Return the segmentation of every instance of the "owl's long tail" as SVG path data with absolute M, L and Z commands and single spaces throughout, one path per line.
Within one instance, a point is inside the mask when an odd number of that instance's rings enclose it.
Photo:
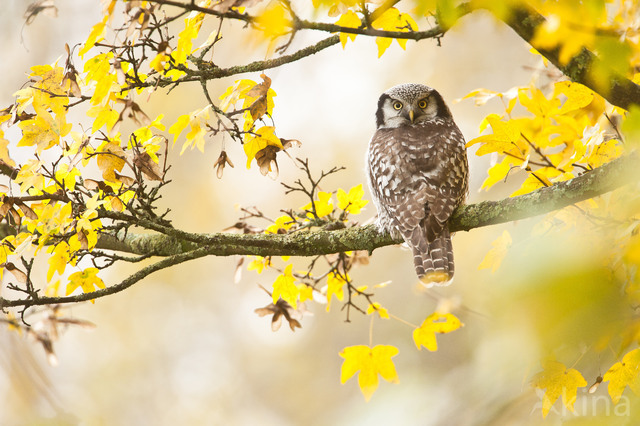
M 422 282 L 428 285 L 439 285 L 441 286 L 450 284 L 454 274 L 453 248 L 449 231 L 446 226 L 439 235 L 432 241 L 428 241 L 423 229 L 416 227 L 413 231 L 411 238 L 410 245 L 413 251 L 415 269 L 418 276 Z

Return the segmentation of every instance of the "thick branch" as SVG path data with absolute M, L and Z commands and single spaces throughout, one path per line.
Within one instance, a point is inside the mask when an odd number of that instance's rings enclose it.
M 532 7 L 520 6 L 513 9 L 511 14 L 506 17 L 504 22 L 508 25 L 522 38 L 564 73 L 569 78 L 590 88 L 601 95 L 612 104 L 628 110 L 631 104 L 640 105 L 640 86 L 612 69 L 592 52 L 585 48 L 566 64 L 561 63 L 559 59 L 560 46 L 550 50 L 531 43 L 538 27 L 547 20 Z M 607 78 L 602 78 L 604 72 Z
M 372 251 L 377 248 L 401 242 L 379 233 L 374 225 L 331 231 L 301 231 L 287 235 L 218 233 L 214 234 L 188 234 L 188 238 L 180 239 L 163 235 L 130 235 L 123 241 L 119 241 L 114 238 L 101 238 L 98 247 L 125 251 L 138 254 L 154 253 L 160 256 L 169 256 L 206 246 L 206 254 L 219 256 L 240 255 L 280 256 L 288 255 L 299 256 L 310 256 L 356 250 Z M 523 195 L 498 201 L 489 201 L 463 206 L 456 210 L 450 221 L 450 231 L 467 231 L 475 228 L 527 218 L 550 212 L 611 191 L 627 183 L 637 180 L 636 170 L 639 158 L 637 154 L 631 154 L 606 164 L 599 168 L 570 180 Z

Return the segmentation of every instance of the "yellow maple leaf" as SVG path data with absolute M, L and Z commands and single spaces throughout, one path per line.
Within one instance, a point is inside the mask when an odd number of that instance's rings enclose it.
M 313 299 L 313 287 L 310 286 L 305 284 L 297 284 L 297 285 L 299 292 L 299 300 L 301 303 Z
M 562 81 L 556 83 L 554 87 L 554 94 L 563 93 L 567 98 L 558 113 L 562 114 L 582 108 L 584 108 L 592 102 L 594 98 L 594 92 L 590 89 L 583 85 L 572 81 Z
M 570 178 L 568 174 L 564 173 L 553 167 L 544 167 L 528 173 L 527 177 L 519 189 L 511 194 L 510 197 L 526 194 L 543 187 L 551 186 L 554 182 L 559 181 L 566 180 Z
M 289 14 L 284 5 L 279 2 L 272 2 L 262 13 L 255 18 L 254 23 L 255 27 L 263 33 L 264 37 L 272 40 L 286 34 L 291 26 Z
M 281 298 L 288 303 L 295 309 L 297 309 L 297 301 L 301 290 L 295 285 L 295 280 L 292 274 L 292 269 L 293 265 L 289 264 L 285 269 L 283 273 L 277 277 L 273 285 L 273 291 L 272 293 L 274 305 Z
M 106 15 L 101 22 L 93 26 L 91 31 L 81 50 L 79 52 L 79 56 L 83 59 L 84 54 L 93 47 L 96 43 L 104 38 L 105 26 L 110 16 Z
M 608 390 L 610 396 L 614 404 L 618 404 L 623 392 L 627 386 L 636 394 L 640 394 L 640 349 L 634 349 L 626 354 L 621 361 L 615 364 L 607 371 L 603 377 L 603 381 L 609 381 Z
M 417 24 L 413 18 L 409 15 L 404 13 L 400 13 L 398 9 L 392 7 L 388 9 L 373 22 L 372 26 L 377 29 L 381 30 L 399 32 L 403 32 L 416 31 L 418 28 Z M 378 57 L 382 56 L 386 50 L 392 43 L 393 39 L 386 37 L 376 37 L 376 43 L 378 47 Z M 399 45 L 404 49 L 406 46 L 407 39 L 396 39 Z
M 245 153 L 247 156 L 247 169 L 249 169 L 252 162 L 256 156 L 256 154 L 267 146 L 270 145 L 283 149 L 282 141 L 274 134 L 276 128 L 272 126 L 264 126 L 255 131 L 256 135 L 252 135 L 248 134 L 246 138 L 243 146 Z
M 363 345 L 345 347 L 340 353 L 340 357 L 345 358 L 341 368 L 341 383 L 343 384 L 358 372 L 358 383 L 365 400 L 369 401 L 378 386 L 379 382 L 378 375 L 388 382 L 398 383 L 399 379 L 393 362 L 391 358 L 397 355 L 399 351 L 396 347 L 388 345 L 377 345 L 373 348 Z
M 326 309 L 329 313 L 332 298 L 334 294 L 339 301 L 344 301 L 344 286 L 350 279 L 347 273 L 346 277 L 344 277 L 339 274 L 332 272 L 327 277 L 327 289 L 326 293 L 327 301 L 327 307 Z
M 312 211 L 314 205 L 315 207 L 316 216 L 320 218 L 328 215 L 332 213 L 334 208 L 332 201 L 331 203 L 332 194 L 329 192 L 319 191 L 317 200 L 314 200 L 313 207 L 311 202 L 310 202 L 300 208 L 308 212 L 306 216 L 310 219 L 314 218 Z
M 556 400 L 562 396 L 562 402 L 570 411 L 574 410 L 573 406 L 577 398 L 577 388 L 586 386 L 587 382 L 579 372 L 572 368 L 567 368 L 564 364 L 551 360 L 543 362 L 543 371 L 535 375 L 532 380 L 532 385 L 535 387 L 545 391 L 542 403 L 542 410 L 543 418 L 545 418 Z
M 520 140 L 521 132 L 514 120 L 506 121 L 502 121 L 500 116 L 496 114 L 491 114 L 483 120 L 481 127 L 487 125 L 484 123 L 490 124 L 494 133 L 487 135 L 483 135 L 469 141 L 466 146 L 469 147 L 475 144 L 481 143 L 481 147 L 477 150 L 476 155 L 481 156 L 490 153 L 497 152 L 502 153 L 513 148 L 516 143 Z
M 287 231 L 292 227 L 295 222 L 287 215 L 284 215 L 277 218 L 274 223 L 266 228 L 265 231 L 266 234 L 279 234 L 280 230 Z
M 336 25 L 349 28 L 356 28 L 360 27 L 362 23 L 361 20 L 354 11 L 348 10 L 346 13 L 342 14 L 338 20 L 336 21 Z M 348 40 L 355 41 L 356 34 L 347 33 L 341 32 L 339 35 L 342 46 L 345 48 Z
M 92 107 L 86 112 L 87 116 L 94 118 L 92 128 L 92 132 L 94 133 L 99 130 L 104 126 L 106 126 L 106 132 L 110 133 L 113 128 L 118 120 L 120 114 L 108 105 L 97 105 Z
M 419 351 L 423 345 L 430 351 L 437 351 L 437 342 L 435 334 L 438 333 L 445 334 L 456 330 L 465 325 L 452 313 L 442 313 L 434 312 L 425 319 L 421 325 L 421 326 L 413 330 L 413 340 Z
M 248 256 L 254 259 L 248 264 L 247 269 L 248 271 L 255 270 L 259 274 L 263 273 L 264 268 L 272 266 L 271 257 L 253 256 Z
M 63 241 L 55 246 L 51 246 L 49 252 L 53 254 L 49 259 L 49 267 L 47 275 L 47 282 L 51 282 L 51 278 L 52 279 L 55 272 L 58 272 L 59 276 L 63 274 L 68 263 L 70 258 L 70 246 L 65 242 Z
M 69 282 L 66 287 L 66 295 L 69 295 L 79 287 L 83 290 L 84 293 L 89 293 L 95 291 L 96 288 L 105 288 L 105 284 L 101 278 L 96 275 L 100 271 L 93 266 L 82 271 L 75 272 L 69 276 Z M 93 299 L 91 302 L 94 303 Z
M 488 176 L 483 183 L 481 189 L 488 189 L 497 183 L 504 180 L 512 168 L 509 158 L 505 157 L 501 162 L 496 164 L 489 168 L 488 172 Z
M 375 313 L 378 313 L 379 317 L 385 319 L 390 319 L 387 309 L 381 306 L 381 304 L 377 302 L 372 303 L 368 306 L 366 313 L 368 315 Z M 366 290 L 366 286 L 361 291 L 359 287 L 358 290 L 363 292 L 365 288 Z
M 491 269 L 493 274 L 498 269 L 508 250 L 511 247 L 512 241 L 511 237 L 508 231 L 504 230 L 501 236 L 492 242 L 492 248 L 487 253 L 478 267 L 478 269 Z
M 360 214 L 362 208 L 367 204 L 368 204 L 368 200 L 362 200 L 363 195 L 364 197 L 364 192 L 362 184 L 360 184 L 351 188 L 348 193 L 342 189 L 338 189 L 337 192 L 336 197 L 338 201 L 338 207 L 343 210 L 349 213 L 354 214 Z
M 256 85 L 255 81 L 248 79 L 241 79 L 235 81 L 233 85 L 229 86 L 223 94 L 219 98 L 221 101 L 220 105 L 220 109 L 227 113 L 229 108 L 233 105 L 239 100 L 244 98 L 249 90 Z
M 98 166 L 102 172 L 104 179 L 111 182 L 117 181 L 115 174 L 115 172 L 121 172 L 125 164 L 125 152 L 120 145 L 108 141 L 104 141 L 97 150 L 100 154 L 97 155 L 97 162 Z

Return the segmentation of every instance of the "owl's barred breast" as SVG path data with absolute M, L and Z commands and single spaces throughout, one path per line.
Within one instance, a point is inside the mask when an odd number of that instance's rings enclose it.
M 368 176 L 374 202 L 378 211 L 378 226 L 395 236 L 399 236 L 397 225 L 397 209 L 407 197 L 424 198 L 422 204 L 426 210 L 417 214 L 420 219 L 425 217 L 429 209 L 428 204 L 433 203 L 438 194 L 444 191 L 447 197 L 451 197 L 456 205 L 463 201 L 466 195 L 468 186 L 466 150 L 463 136 L 453 122 L 440 119 L 436 119 L 429 122 L 392 128 L 382 128 L 377 130 L 370 142 L 367 154 Z

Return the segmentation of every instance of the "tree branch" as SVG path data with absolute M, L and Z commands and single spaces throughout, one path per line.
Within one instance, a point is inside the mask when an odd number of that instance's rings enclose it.
M 207 246 L 207 255 L 225 256 L 234 255 L 283 256 L 311 256 L 356 250 L 372 251 L 381 247 L 402 242 L 379 232 L 374 225 L 330 231 L 300 231 L 285 235 L 271 234 L 238 234 L 226 233 L 204 234 L 189 234 L 190 239 L 180 239 L 163 235 L 144 234 L 140 235 L 130 234 L 122 241 L 112 237 L 100 237 L 98 248 L 121 250 L 136 254 L 154 253 L 159 256 L 168 256 L 191 251 L 198 247 Z M 468 231 L 472 229 L 531 217 L 550 212 L 611 191 L 639 178 L 636 172 L 639 156 L 634 153 L 615 160 L 573 179 L 523 195 L 496 201 L 486 201 L 459 207 L 454 213 L 449 224 L 451 231 Z
M 623 75 L 615 71 L 588 49 L 584 48 L 566 64 L 561 63 L 559 59 L 560 48 L 548 49 L 532 44 L 532 40 L 539 26 L 546 22 L 546 18 L 532 8 L 523 3 L 516 7 L 504 18 L 504 22 L 509 26 L 525 41 L 551 62 L 569 78 L 588 87 L 601 95 L 612 104 L 628 110 L 631 105 L 640 105 L 640 86 L 634 83 Z M 602 78 L 603 71 L 608 74 L 607 78 Z

